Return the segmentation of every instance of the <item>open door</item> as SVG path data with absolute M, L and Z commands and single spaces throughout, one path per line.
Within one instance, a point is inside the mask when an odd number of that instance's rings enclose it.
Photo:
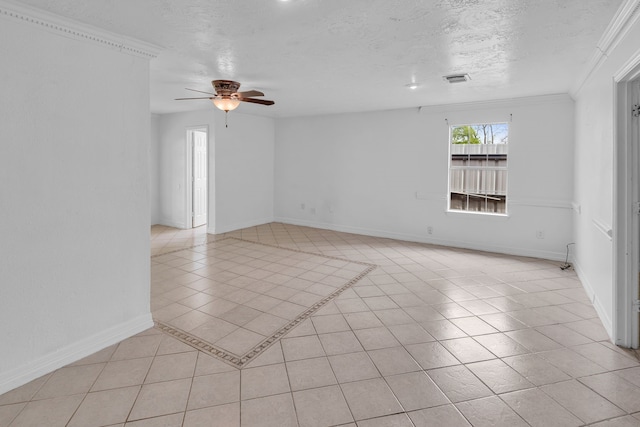
M 640 217 L 640 54 L 633 66 L 626 67 L 616 78 L 616 126 L 614 175 L 615 179 L 614 204 L 614 253 L 615 313 L 613 321 L 613 333 L 616 345 L 637 349 L 640 344 Z
M 191 130 L 192 150 L 192 190 L 193 194 L 192 199 L 192 227 L 198 227 L 207 223 L 207 196 L 208 192 L 207 187 L 208 180 L 207 159 L 207 153 L 208 137 L 206 129 Z
M 638 78 L 631 83 L 631 90 L 632 94 L 631 99 L 631 138 L 636 154 L 635 168 L 632 179 L 635 181 L 635 187 L 637 200 L 635 210 L 635 218 L 634 251 L 636 255 L 636 287 L 632 302 L 632 315 L 636 319 L 632 319 L 631 330 L 633 335 L 631 347 L 636 349 L 640 347 L 640 78 Z

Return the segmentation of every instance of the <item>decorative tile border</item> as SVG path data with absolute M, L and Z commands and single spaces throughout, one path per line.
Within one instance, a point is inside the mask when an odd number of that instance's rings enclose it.
M 377 265 L 365 262 L 346 259 L 334 256 L 297 249 L 274 245 L 256 241 L 229 236 L 199 244 L 183 248 L 180 248 L 173 250 L 150 256 L 151 259 L 166 255 L 174 254 L 175 253 L 200 247 L 215 243 L 221 242 L 225 240 L 234 240 L 278 249 L 293 252 L 322 257 L 328 259 L 336 260 L 365 266 L 377 267 Z
M 374 270 L 377 266 L 373 264 L 305 251 L 283 247 L 232 237 L 227 237 L 221 239 L 152 256 L 153 258 L 215 243 L 228 239 L 299 253 L 360 265 L 366 268 L 329 295 L 323 298 L 254 347 L 242 355 L 237 355 L 220 348 L 187 332 L 163 322 L 155 321 L 156 327 L 184 343 L 209 354 L 230 365 L 240 369 L 280 339 L 299 324 L 308 318 L 329 302 L 351 287 L 369 273 Z
M 226 237 L 220 239 L 208 241 L 207 242 L 194 245 L 188 247 L 180 248 L 160 253 L 153 255 L 150 256 L 151 259 L 153 259 L 161 256 L 173 254 L 178 252 L 188 250 L 199 247 L 214 243 L 220 242 L 220 241 L 232 238 L 231 237 Z M 243 240 L 241 239 L 233 238 L 234 239 L 239 240 Z M 257 242 L 250 242 L 253 243 L 259 243 Z

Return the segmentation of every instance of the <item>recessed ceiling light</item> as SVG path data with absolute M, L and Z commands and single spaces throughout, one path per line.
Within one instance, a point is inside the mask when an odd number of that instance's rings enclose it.
M 465 74 L 455 74 L 443 76 L 443 79 L 449 82 L 450 83 L 461 83 L 470 80 L 470 76 L 468 74 L 464 73 Z
M 412 83 L 406 84 L 405 86 L 410 89 L 414 90 L 418 88 L 419 86 L 420 85 L 414 82 Z

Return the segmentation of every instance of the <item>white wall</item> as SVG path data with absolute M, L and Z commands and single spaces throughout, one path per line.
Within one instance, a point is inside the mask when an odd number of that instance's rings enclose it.
M 215 114 L 216 125 L 215 130 L 216 147 L 215 152 L 215 229 L 208 232 L 222 233 L 242 228 L 273 222 L 274 213 L 274 161 L 275 127 L 274 120 L 270 118 L 244 114 L 237 110 L 229 113 L 227 128 L 224 124 L 224 113 L 216 109 Z
M 189 152 L 186 140 L 186 128 L 198 126 L 207 126 L 209 130 L 209 216 L 208 233 L 220 233 L 273 221 L 274 147 L 274 119 L 244 114 L 237 110 L 228 114 L 229 127 L 225 127 L 223 113 L 212 106 L 208 109 L 183 113 L 165 114 L 160 116 L 160 199 L 162 224 L 180 228 L 187 228 L 189 215 L 187 207 L 187 180 L 186 159 Z
M 95 42 L 70 38 L 41 26 L 39 22 L 0 17 L 0 118 L 0 242 L 0 394 L 45 373 L 152 326 L 149 304 L 149 116 L 149 68 L 147 59 L 128 55 Z
M 634 22 L 620 39 L 616 39 L 609 49 L 605 49 L 602 61 L 576 95 L 576 101 L 575 200 L 581 207 L 581 213 L 576 215 L 574 222 L 576 241 L 576 268 L 582 281 L 591 297 L 605 327 L 613 339 L 612 320 L 614 315 L 613 244 L 610 234 L 613 228 L 614 156 L 616 148 L 614 137 L 614 96 L 615 86 L 613 78 L 631 57 L 637 57 L 640 37 L 640 22 Z
M 159 224 L 161 220 L 160 201 L 160 122 L 160 116 L 156 114 L 151 114 L 150 148 L 149 151 L 149 181 L 150 203 L 150 221 L 152 225 Z
M 565 244 L 572 242 L 573 118 L 573 102 L 567 95 L 560 95 L 505 101 L 413 109 L 365 113 L 283 119 L 276 122 L 275 181 L 275 214 L 278 221 L 360 233 L 554 259 L 565 259 Z M 514 120 L 510 123 L 508 217 L 500 217 L 446 212 L 448 152 L 448 122 L 452 124 L 509 121 L 512 113 Z M 545 232 L 545 239 L 536 239 L 538 230 Z M 433 235 L 427 235 L 427 226 L 433 227 Z

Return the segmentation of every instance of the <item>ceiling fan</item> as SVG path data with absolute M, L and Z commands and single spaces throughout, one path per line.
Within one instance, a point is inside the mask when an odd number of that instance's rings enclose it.
M 239 82 L 228 80 L 213 80 L 212 84 L 216 93 L 207 92 L 186 88 L 186 90 L 203 93 L 210 95 L 206 97 L 184 98 L 179 98 L 175 100 L 179 100 L 210 99 L 215 106 L 226 113 L 237 108 L 240 102 L 246 102 L 264 105 L 273 105 L 275 101 L 252 98 L 258 96 L 264 96 L 264 93 L 254 90 L 239 92 L 240 84 Z

